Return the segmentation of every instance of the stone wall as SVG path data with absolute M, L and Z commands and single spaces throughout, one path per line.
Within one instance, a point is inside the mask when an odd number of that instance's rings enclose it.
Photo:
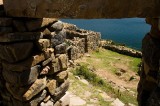
M 112 41 L 108 41 L 102 40 L 101 42 L 101 46 L 104 48 L 118 53 L 130 56 L 140 58 L 142 58 L 142 52 L 134 49 L 129 48 L 122 44 L 117 44 Z
M 160 78 L 160 42 L 160 29 L 159 24 L 160 26 L 159 19 L 160 18 L 148 18 L 146 19 L 147 23 L 148 23 L 152 25 L 151 31 L 145 36 L 142 42 L 142 54 L 143 52 L 142 61 L 142 67 L 141 71 L 140 80 L 138 86 L 138 98 L 139 106 L 159 106 L 160 104 L 160 99 L 159 95 L 160 89 L 160 82 L 159 84 Z
M 69 24 L 66 25 L 56 19 L 52 18 L 45 18 L 41 19 L 35 18 L 22 18 L 10 17 L 6 16 L 4 11 L 3 6 L 0 6 L 0 51 L 0 98 L 3 102 L 3 106 L 52 106 L 69 105 L 69 99 L 67 103 L 66 100 L 70 98 L 64 96 L 69 87 L 68 72 L 67 73 L 68 64 L 68 60 L 74 60 L 80 57 L 85 53 L 89 51 L 95 50 L 99 46 L 100 34 L 92 31 L 88 31 L 79 29 L 73 25 Z

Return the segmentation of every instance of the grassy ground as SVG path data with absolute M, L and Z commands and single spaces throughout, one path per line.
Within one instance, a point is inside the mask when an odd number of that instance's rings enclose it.
M 118 98 L 125 103 L 131 103 L 137 105 L 136 96 L 128 92 L 129 91 L 120 92 L 119 89 L 113 87 L 107 80 L 108 79 L 114 82 L 119 86 L 118 84 L 122 84 L 125 88 L 129 87 L 128 88 L 135 92 L 138 80 L 139 80 L 137 75 L 138 67 L 137 67 L 141 61 L 141 59 L 123 55 L 108 50 L 102 49 L 101 48 L 98 52 L 94 52 L 89 55 L 91 56 L 86 57 L 82 57 L 84 58 L 78 60 L 77 63 L 81 64 L 81 69 L 75 69 L 73 73 L 75 75 L 81 76 L 86 79 L 92 84 L 88 86 L 82 83 L 78 80 L 74 78 L 75 77 L 71 75 L 70 78 L 74 83 L 73 82 L 71 88 L 70 86 L 70 91 L 74 91 L 75 94 L 81 97 L 86 99 L 87 103 L 91 104 L 90 103 L 89 99 L 85 97 L 83 97 L 86 91 L 87 91 L 91 92 L 91 96 L 88 98 L 97 98 L 98 100 L 97 106 L 99 105 L 102 106 L 109 106 L 110 102 L 106 102 L 101 96 L 98 92 L 97 89 L 101 90 L 105 92 L 114 98 Z M 84 65 L 88 65 L 91 66 L 96 70 L 94 73 L 84 68 L 87 67 Z M 124 70 L 125 72 L 120 76 L 116 76 L 116 72 L 120 70 Z M 131 81 L 128 80 L 132 77 L 135 76 L 137 80 Z

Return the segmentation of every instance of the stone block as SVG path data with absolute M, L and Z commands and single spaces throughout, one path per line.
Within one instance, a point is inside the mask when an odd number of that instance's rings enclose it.
M 66 91 L 68 90 L 69 86 L 69 81 L 67 80 L 63 83 L 57 88 L 55 93 L 53 97 L 53 100 L 56 101 L 63 97 L 64 96 Z
M 47 84 L 47 88 L 50 94 L 53 95 L 54 95 L 55 91 L 57 87 L 57 81 L 53 79 L 54 80 L 49 80 Z
M 50 47 L 51 46 L 50 41 L 49 39 L 39 39 L 38 42 L 36 42 L 38 49 L 41 50 L 41 51 L 46 49 Z
M 46 77 L 45 78 L 39 79 L 36 80 L 31 86 L 28 90 L 23 96 L 23 100 L 27 101 L 28 100 L 29 100 L 33 97 L 39 93 L 45 88 L 47 84 Z
M 29 20 L 26 22 L 26 26 L 29 32 L 30 31 L 34 31 L 42 28 L 54 23 L 54 22 L 59 21 L 57 19 L 53 18 L 44 18 L 40 19 L 35 19 Z
M 0 18 L 0 27 L 8 27 L 12 26 L 13 21 L 12 18 Z
M 62 22 L 60 21 L 58 21 L 54 23 L 49 27 L 49 30 L 52 32 L 57 31 L 61 31 L 63 28 L 64 27 Z
M 55 49 L 56 54 L 65 54 L 66 53 L 67 45 L 66 43 L 62 43 L 62 44 L 56 46 Z
M 35 66 L 33 67 L 29 70 L 26 70 L 22 72 L 16 72 L 10 71 L 6 69 L 4 70 L 3 68 L 3 73 L 2 71 L 3 76 L 6 81 L 7 82 L 13 85 L 22 86 L 30 85 L 31 84 L 35 82 L 36 81 L 40 71 L 39 67 L 40 68 L 39 66 Z
M 44 37 L 49 39 L 50 38 L 52 37 L 50 36 L 51 34 L 50 30 L 47 28 L 46 27 L 43 31 L 43 33 Z
M 14 32 L 16 33 L 12 33 L 2 34 L 0 37 L 0 42 L 14 42 L 23 41 L 27 41 L 40 40 L 38 39 L 43 38 L 43 33 L 39 32 Z
M 20 61 L 29 57 L 30 56 L 33 49 L 33 43 L 31 42 L 16 42 L 18 43 L 6 44 L 0 44 L 0 52 L 1 50 L 0 55 L 0 59 L 3 60 L 8 61 L 6 62 L 12 63 Z
M 52 32 L 51 34 L 52 38 L 51 41 L 52 47 L 54 47 L 58 45 L 63 43 L 65 41 L 66 35 L 66 31 L 63 29 L 62 31 L 56 32 Z
M 38 106 L 39 103 L 44 100 L 47 94 L 47 92 L 48 91 L 44 90 L 41 92 L 32 99 L 34 100 L 31 100 L 30 105 L 31 106 Z
M 68 77 L 68 72 L 66 71 L 61 71 L 63 72 L 59 72 L 56 76 L 55 74 L 55 79 L 56 79 L 58 83 L 63 83 Z
M 60 64 L 60 69 L 63 71 L 67 69 L 68 68 L 67 63 L 67 55 L 66 54 L 62 54 L 58 57 Z
M 48 74 L 50 75 L 60 71 L 60 66 L 58 58 L 55 58 L 55 61 L 52 62 L 47 65 L 50 67 L 50 70 Z

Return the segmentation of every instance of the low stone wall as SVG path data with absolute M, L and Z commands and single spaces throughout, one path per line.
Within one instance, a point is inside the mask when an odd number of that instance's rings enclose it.
M 142 57 L 142 52 L 129 48 L 125 47 L 126 46 L 116 45 L 112 44 L 112 41 L 103 41 L 105 40 L 101 41 L 101 46 L 104 48 L 118 53 L 130 56 L 140 58 Z
M 0 98 L 3 102 L 3 105 L 8 106 L 52 106 L 69 105 L 69 98 L 64 96 L 69 87 L 68 72 L 66 71 L 68 67 L 68 60 L 74 60 L 82 56 L 86 52 L 94 50 L 99 47 L 98 41 L 100 40 L 100 34 L 92 31 L 87 31 L 79 29 L 78 28 L 74 29 L 74 25 L 68 23 L 68 29 L 62 22 L 52 18 L 35 19 L 29 18 L 21 18 L 7 17 L 5 14 L 2 6 L 0 6 L 0 51 Z M 94 38 L 97 35 L 98 39 Z

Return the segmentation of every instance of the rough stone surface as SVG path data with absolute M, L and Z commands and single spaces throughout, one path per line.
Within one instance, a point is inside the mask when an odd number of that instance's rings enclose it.
M 25 59 L 30 56 L 33 49 L 33 43 L 31 42 L 17 42 L 19 43 L 9 44 L 0 44 L 0 52 L 1 50 L 0 55 L 1 60 L 8 61 L 6 62 L 12 63 L 20 61 L 24 59 Z M 17 51 L 17 49 L 21 50 L 22 51 Z
M 44 79 L 37 79 L 28 90 L 23 96 L 23 100 L 29 100 L 34 96 L 43 90 L 46 86 L 47 82 L 46 83 L 46 78 L 42 78 Z
M 147 16 L 154 17 L 159 17 L 160 15 L 160 9 L 159 11 L 160 2 L 156 0 L 130 0 L 132 1 L 124 0 L 119 1 L 115 0 L 100 0 L 102 1 L 96 0 L 87 0 L 89 1 L 83 0 L 73 0 L 69 1 L 65 0 L 50 1 L 42 0 L 38 1 L 34 0 L 20 0 L 22 1 L 16 0 L 4 0 L 4 5 L 7 15 L 13 16 L 26 17 L 38 17 L 40 18 L 45 17 L 49 17 L 68 18 L 113 18 L 132 17 L 149 17 Z
M 37 39 L 43 38 L 43 34 L 40 32 L 24 32 L 26 33 L 22 32 L 24 33 L 20 32 L 16 32 L 18 33 L 10 33 L 2 34 L 0 37 L 0 42 L 13 42 L 24 41 L 28 41 L 39 40 Z
M 37 47 L 40 48 L 38 49 L 42 51 L 50 47 L 51 45 L 50 44 L 50 40 L 48 39 L 40 39 L 37 43 Z
M 42 18 L 38 19 L 32 19 L 26 22 L 26 26 L 28 30 L 28 31 L 32 31 L 40 29 L 49 25 L 57 21 L 57 19 L 51 18 Z
M 67 58 L 66 54 L 61 54 L 58 58 L 60 63 L 58 64 L 60 64 L 60 68 L 62 71 L 67 69 Z
M 70 24 L 66 24 L 64 29 L 64 24 L 56 19 L 52 18 L 27 18 L 9 17 L 4 13 L 4 9 L 2 5 L 0 5 L 0 17 L 4 17 L 0 19 L 0 79 L 0 102 L 3 101 L 3 106 L 35 106 L 40 105 L 49 106 L 49 105 L 53 106 L 68 105 L 69 101 L 67 96 L 64 96 L 69 87 L 68 74 L 67 70 L 68 66 L 67 62 L 75 56 L 75 60 L 84 54 L 83 53 L 87 52 L 88 48 L 96 48 L 95 44 L 99 41 L 99 34 L 95 32 L 82 30 L 78 29 L 75 25 Z M 73 33 L 67 37 L 66 30 L 72 30 Z M 34 6 L 34 3 L 30 5 Z M 97 41 L 94 39 L 98 38 Z
M 37 66 L 33 67 L 31 69 L 23 71 L 24 72 L 18 72 L 20 73 L 12 71 L 5 69 L 3 69 L 3 73 L 2 73 L 4 78 L 7 82 L 13 84 L 11 85 L 23 86 L 31 84 L 36 80 L 39 74 L 39 67 Z
M 57 46 L 57 45 L 61 44 L 65 41 L 66 35 L 66 33 L 64 29 L 62 31 L 54 32 L 51 33 L 52 37 L 51 42 L 53 47 Z
M 63 72 L 59 72 L 56 76 L 55 78 L 59 83 L 63 83 L 68 77 L 68 72 L 66 71 L 61 71 Z
M 47 84 L 47 88 L 48 90 L 51 95 L 54 95 L 57 85 L 57 84 L 56 80 L 49 80 Z

